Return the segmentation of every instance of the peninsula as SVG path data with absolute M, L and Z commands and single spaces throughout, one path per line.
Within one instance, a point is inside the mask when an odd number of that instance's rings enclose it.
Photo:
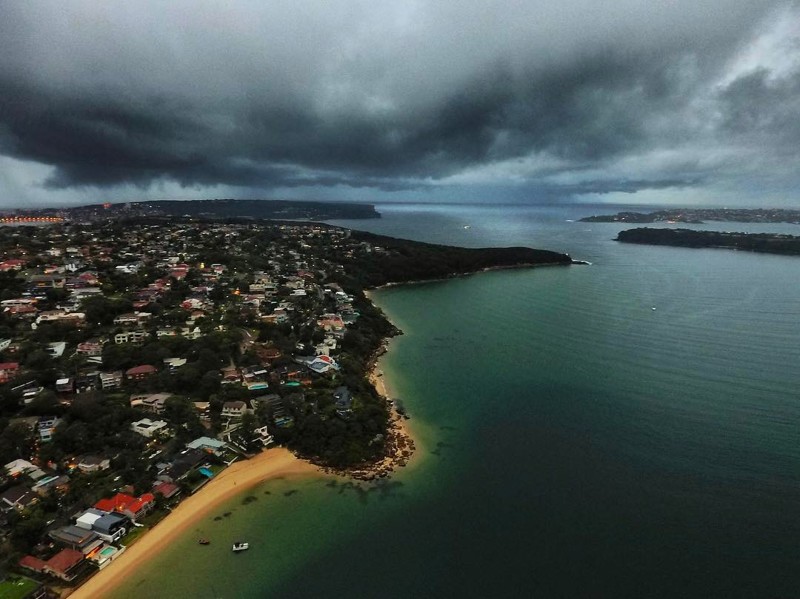
M 673 209 L 644 213 L 626 211 L 611 215 L 599 215 L 582 218 L 579 222 L 612 222 L 645 223 L 664 222 L 701 224 L 706 221 L 774 223 L 785 223 L 800 224 L 800 210 L 790 209 L 765 208 L 755 209 L 732 209 L 692 208 L 690 209 Z
M 572 264 L 568 255 L 527 248 L 466 249 L 401 240 L 315 223 L 207 219 L 131 213 L 98 221 L 0 227 L 0 464 L 5 464 L 0 482 L 1 526 L 7 539 L 1 557 L 6 565 L 36 584 L 74 587 L 107 566 L 179 504 L 208 485 L 208 498 L 230 490 L 219 483 L 234 463 L 250 462 L 268 447 L 282 446 L 297 457 L 331 471 L 369 480 L 385 476 L 406 462 L 413 448 L 387 398 L 377 391 L 370 374 L 387 338 L 400 333 L 364 294 L 367 289 L 385 284 L 445 278 L 493 268 Z M 305 472 L 284 449 L 281 471 Z M 258 482 L 272 470 L 254 466 L 246 480 Z M 202 492 L 191 505 L 200 510 Z
M 232 218 L 255 219 L 312 220 L 350 219 L 367 219 L 380 218 L 380 214 L 373 204 L 350 202 L 325 202 L 290 200 L 244 199 L 207 199 L 203 200 L 171 200 L 143 201 L 113 204 L 109 203 L 52 209 L 25 209 L 7 210 L 0 212 L 0 221 L 13 222 L 47 222 L 51 219 L 70 222 L 101 222 L 110 219 L 128 219 L 136 217 L 159 217 L 212 220 L 222 220 Z
M 800 255 L 800 236 L 766 233 L 748 233 L 705 231 L 699 231 L 683 229 L 671 229 L 637 228 L 619 232 L 616 240 L 621 242 L 642 244 L 674 246 L 696 248 L 720 248 L 779 254 Z

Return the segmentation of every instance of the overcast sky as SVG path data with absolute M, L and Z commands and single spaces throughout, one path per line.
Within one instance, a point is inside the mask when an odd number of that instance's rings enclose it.
M 566 201 L 653 202 L 800 206 L 800 3 L 747 0 L 505 0 L 213 2 L 198 1 L 145 2 L 0 0 L 0 208 L 159 198 L 252 197 L 373 200 Z

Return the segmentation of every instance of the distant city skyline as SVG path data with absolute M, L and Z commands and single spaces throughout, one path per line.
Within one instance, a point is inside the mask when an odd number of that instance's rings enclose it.
M 797 1 L 719 0 L 715 2 L 669 2 L 563 0 L 559 2 L 427 1 L 394 4 L 354 1 L 335 3 L 313 1 L 270 5 L 260 2 L 73 2 L 58 4 L 36 1 L 0 3 L 0 209 L 159 199 L 252 198 L 371 201 L 566 202 L 797 207 L 800 203 L 800 9 Z

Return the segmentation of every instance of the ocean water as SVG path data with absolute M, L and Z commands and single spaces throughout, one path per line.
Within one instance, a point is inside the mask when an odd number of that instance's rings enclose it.
M 800 259 L 729 251 L 623 245 L 612 241 L 621 225 L 571 222 L 586 215 L 617 209 L 588 206 L 502 207 L 401 205 L 382 207 L 383 220 L 336 223 L 400 237 L 469 246 L 525 245 L 567 252 L 593 265 L 493 272 L 441 282 L 379 290 L 374 299 L 407 334 L 395 339 L 382 366 L 396 396 L 403 398 L 422 448 L 413 467 L 377 487 L 322 480 L 276 481 L 251 490 L 208 518 L 114 596 L 231 597 L 797 597 L 800 591 Z M 706 229 L 797 232 L 795 226 L 714 223 Z M 245 537 L 253 549 L 241 555 L 230 554 L 228 542 Z M 200 535 L 214 539 L 208 548 L 195 545 Z

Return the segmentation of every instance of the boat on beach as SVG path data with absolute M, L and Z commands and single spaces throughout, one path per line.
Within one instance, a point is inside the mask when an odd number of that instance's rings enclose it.
M 240 541 L 238 542 L 233 543 L 232 547 L 232 551 L 235 552 L 240 552 L 249 549 L 249 543 Z

